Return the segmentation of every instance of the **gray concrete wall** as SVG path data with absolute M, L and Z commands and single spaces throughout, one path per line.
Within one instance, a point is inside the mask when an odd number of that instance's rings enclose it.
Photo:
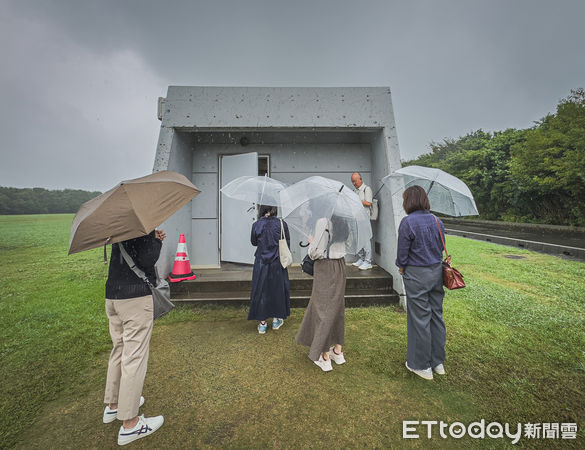
M 187 139 L 179 133 L 172 129 L 166 128 L 161 133 L 159 137 L 159 149 L 166 150 L 158 152 L 153 172 L 164 170 L 171 170 L 182 174 L 191 180 L 192 174 L 190 169 L 192 165 L 192 150 Z M 160 256 L 157 265 L 157 269 L 161 275 L 165 277 L 171 271 L 176 253 L 179 238 L 179 234 L 185 234 L 186 242 L 192 242 L 191 221 L 193 201 L 184 206 L 160 226 L 166 233 L 167 237 L 163 243 Z
M 390 128 L 394 126 L 390 89 L 386 87 L 340 88 L 300 88 L 220 87 L 201 87 L 169 86 L 162 121 L 162 127 L 185 128 L 208 128 L 216 130 L 222 129 L 234 131 L 239 128 L 258 129 L 264 128 L 293 130 L 301 128 L 316 129 L 335 128 L 339 129 Z
M 372 222 L 374 238 L 374 257 L 377 264 L 393 276 L 394 288 L 401 296 L 401 305 L 405 307 L 404 295 L 405 291 L 402 281 L 402 277 L 395 266 L 397 234 L 398 226 L 403 216 L 398 217 L 394 214 L 395 209 L 392 202 L 397 200 L 390 193 L 389 189 L 382 185 L 381 179 L 393 171 L 401 167 L 397 138 L 394 125 L 381 129 L 373 143 L 373 167 L 372 188 L 379 203 L 379 216 L 377 221 Z M 376 253 L 376 247 L 380 249 Z
M 256 152 L 260 155 L 270 155 L 270 177 L 291 184 L 313 175 L 319 175 L 337 180 L 351 187 L 351 173 L 356 170 L 360 171 L 366 183 L 371 181 L 371 146 L 366 143 L 296 143 L 298 135 L 290 133 L 280 138 L 292 141 L 288 143 L 251 143 L 243 148 L 240 144 L 203 142 L 194 145 L 192 182 L 203 191 L 193 204 L 192 239 L 191 243 L 192 251 L 191 263 L 196 266 L 214 266 L 219 264 L 220 256 L 218 249 L 219 209 L 219 156 L 241 153 Z M 291 249 L 295 263 L 300 262 L 306 252 L 297 246 L 302 237 L 293 235 Z M 197 136 L 193 133 L 193 139 L 197 141 Z
M 256 152 L 271 155 L 271 177 L 290 183 L 311 175 L 321 175 L 341 181 L 351 187 L 350 176 L 353 171 L 360 170 L 366 183 L 372 186 L 374 192 L 381 186 L 380 179 L 400 166 L 400 157 L 393 113 L 390 89 L 386 87 L 340 88 L 272 88 L 198 87 L 170 86 L 162 111 L 162 123 L 154 170 L 179 168 L 181 173 L 189 172 L 194 182 L 204 192 L 192 202 L 189 219 L 183 210 L 164 225 L 174 233 L 189 227 L 191 263 L 199 265 L 214 265 L 218 263 L 218 167 L 220 154 Z M 396 291 L 403 292 L 402 282 L 394 266 L 397 224 L 402 217 L 395 217 L 388 192 L 383 187 L 377 197 L 380 202 L 380 219 L 374 226 L 375 239 L 380 243 L 381 253 L 373 255 L 380 266 L 394 275 Z M 249 145 L 241 145 L 239 140 L 245 133 L 249 138 Z M 189 150 L 192 154 L 192 163 L 186 168 Z M 166 252 L 165 257 L 175 254 L 173 249 Z

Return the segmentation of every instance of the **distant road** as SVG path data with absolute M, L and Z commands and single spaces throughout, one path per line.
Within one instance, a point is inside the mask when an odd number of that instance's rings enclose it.
M 585 229 L 579 229 L 567 227 L 499 222 L 462 220 L 458 219 L 443 218 L 447 234 L 456 235 L 474 239 L 486 241 L 553 254 L 585 260 Z

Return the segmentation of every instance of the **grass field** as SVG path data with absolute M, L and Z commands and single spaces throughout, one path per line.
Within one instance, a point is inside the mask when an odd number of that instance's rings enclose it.
M 578 423 L 577 440 L 521 438 L 520 447 L 581 448 L 585 446 L 585 263 L 449 236 L 448 244 L 456 264 L 465 275 L 469 288 L 447 293 L 444 305 L 447 328 L 447 375 L 429 383 L 405 371 L 406 315 L 396 308 L 382 307 L 346 310 L 346 364 L 325 375 L 307 357 L 307 349 L 293 343 L 304 311 L 296 308 L 281 330 L 258 336 L 244 309 L 214 308 L 195 309 L 179 308 L 155 324 L 144 394 L 147 402 L 141 411 L 147 415 L 164 414 L 165 426 L 153 436 L 132 445 L 137 448 L 321 448 L 454 447 L 511 447 L 510 439 L 442 439 L 436 429 L 431 440 L 426 438 L 426 428 L 419 427 L 420 439 L 402 440 L 402 420 L 430 420 L 469 423 L 482 419 L 504 423 Z M 118 424 L 101 424 L 103 388 L 110 344 L 103 301 L 106 272 L 102 249 L 66 256 L 72 214 L 38 216 L 0 216 L 0 393 L 0 448 L 115 448 Z M 525 259 L 506 259 L 511 253 Z

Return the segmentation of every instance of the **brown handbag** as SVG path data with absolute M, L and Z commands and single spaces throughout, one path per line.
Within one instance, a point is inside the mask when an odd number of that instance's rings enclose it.
M 447 289 L 451 290 L 456 289 L 460 289 L 466 287 L 465 283 L 463 279 L 463 275 L 455 268 L 451 266 L 451 256 L 448 254 L 443 236 L 437 218 L 435 217 L 441 240 L 445 251 L 446 257 L 442 262 L 443 278 L 443 284 Z

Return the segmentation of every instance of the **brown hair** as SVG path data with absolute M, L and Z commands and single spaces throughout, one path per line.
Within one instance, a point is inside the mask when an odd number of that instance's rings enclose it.
M 425 191 L 422 187 L 416 185 L 408 188 L 404 191 L 403 196 L 403 207 L 406 213 L 409 214 L 415 211 L 422 210 L 430 210 L 430 203 L 427 195 Z

